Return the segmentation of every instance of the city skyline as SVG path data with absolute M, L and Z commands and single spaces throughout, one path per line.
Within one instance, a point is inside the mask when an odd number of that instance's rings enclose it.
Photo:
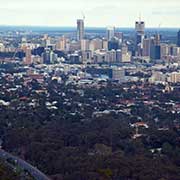
M 53 0 L 51 1 L 47 0 L 43 1 L 41 0 L 37 1 L 33 0 L 32 1 L 14 0 L 8 0 L 5 2 L 0 0 L 1 5 L 0 12 L 0 19 L 1 17 L 0 25 L 17 25 L 40 26 L 55 26 L 62 27 L 66 26 L 74 27 L 76 19 L 82 18 L 84 13 L 86 18 L 85 21 L 85 27 L 105 27 L 109 26 L 124 27 L 134 27 L 134 23 L 138 18 L 140 13 L 142 17 L 142 20 L 146 22 L 146 27 L 159 27 L 159 25 L 162 27 L 173 27 L 177 28 L 180 27 L 178 20 L 180 16 L 180 2 L 176 0 L 171 0 L 159 1 L 151 0 L 147 2 L 143 0 L 133 1 L 135 0 L 127 0 L 126 2 L 119 0 L 113 0 L 110 2 L 105 2 L 101 0 L 83 1 L 84 0 L 64 1 Z

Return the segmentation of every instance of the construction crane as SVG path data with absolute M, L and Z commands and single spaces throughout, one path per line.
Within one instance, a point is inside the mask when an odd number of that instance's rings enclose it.
M 83 21 L 85 21 L 85 15 L 83 11 L 80 13 L 82 13 Z
M 14 54 L 12 58 L 14 60 L 16 56 L 16 55 L 18 52 L 19 48 L 16 48 Z

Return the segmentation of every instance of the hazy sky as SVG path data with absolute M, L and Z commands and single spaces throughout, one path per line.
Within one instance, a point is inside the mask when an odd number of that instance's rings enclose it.
M 76 26 L 76 19 L 82 17 L 82 11 L 86 17 L 86 26 L 97 27 L 113 26 L 120 27 L 134 27 L 134 21 L 138 19 L 140 13 L 141 13 L 142 19 L 145 20 L 147 27 L 158 27 L 160 23 L 162 27 L 180 27 L 180 0 L 0 0 L 0 25 L 37 25 L 60 26 Z

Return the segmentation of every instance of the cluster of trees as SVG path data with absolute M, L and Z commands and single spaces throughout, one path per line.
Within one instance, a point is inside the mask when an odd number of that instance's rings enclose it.
M 16 173 L 4 163 L 5 162 L 0 161 L 0 180 L 19 180 L 20 178 L 20 176 Z
M 164 123 L 157 125 L 153 118 L 158 117 L 160 122 L 165 121 L 167 125 L 171 125 L 175 117 L 170 114 L 163 115 L 164 111 L 159 110 L 146 107 L 142 104 L 131 107 L 131 115 L 122 112 L 106 114 L 101 116 L 91 116 L 95 106 L 99 110 L 105 110 L 117 103 L 117 97 L 130 99 L 136 97 L 140 97 L 141 90 L 126 91 L 116 85 L 109 84 L 101 89 L 89 88 L 83 89 L 84 97 L 77 93 L 79 89 L 76 87 L 61 85 L 51 82 L 47 88 L 49 93 L 48 97 L 44 94 L 39 95 L 32 92 L 28 92 L 29 98 L 36 99 L 39 104 L 36 108 L 26 106 L 30 101 L 24 102 L 14 102 L 14 107 L 19 107 L 21 103 L 23 108 L 19 108 L 19 111 L 8 108 L 1 108 L 0 120 L 1 132 L 0 132 L 3 137 L 3 147 L 8 151 L 15 153 L 53 178 L 51 179 L 64 180 L 72 180 L 76 179 L 81 180 L 146 180 L 179 180 L 180 174 L 180 131 L 172 126 L 169 126 L 169 131 L 159 131 L 157 126 L 164 125 Z M 135 122 L 139 115 L 150 125 L 150 129 L 139 129 L 145 135 L 137 139 L 131 138 L 136 131 L 129 124 Z M 47 101 L 51 102 L 57 101 L 56 105 L 59 109 L 47 109 L 46 104 Z M 64 103 L 66 98 L 72 101 L 69 105 Z M 163 95 L 155 93 L 158 97 Z M 78 103 L 83 104 L 78 107 Z M 129 93 L 131 97 L 127 97 Z M 66 96 L 62 95 L 63 92 Z

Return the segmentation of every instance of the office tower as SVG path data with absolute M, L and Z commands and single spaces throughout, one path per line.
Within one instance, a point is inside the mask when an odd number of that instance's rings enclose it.
M 89 50 L 89 40 L 83 39 L 80 41 L 81 51 L 84 51 Z
M 180 29 L 177 34 L 177 46 L 180 47 Z
M 81 47 L 80 46 L 80 42 L 73 41 L 69 43 L 69 48 L 68 46 L 69 51 L 78 51 Z
M 94 52 L 94 57 L 93 55 L 94 63 L 102 63 L 107 62 L 107 52 L 103 50 L 98 50 Z
M 150 52 L 150 56 L 151 60 L 157 60 L 161 59 L 161 49 L 160 45 L 152 45 L 151 48 Z
M 121 51 L 121 62 L 123 63 L 127 63 L 131 62 L 131 58 L 132 54 L 129 52 L 128 51 L 128 47 L 125 45 L 123 45 Z
M 161 59 L 165 58 L 170 55 L 171 55 L 171 49 L 169 45 L 167 44 L 162 44 L 160 45 L 161 47 Z
M 123 43 L 123 33 L 121 32 L 115 32 L 115 37 L 120 41 L 118 42 Z
M 52 50 L 50 53 L 50 63 L 55 63 L 57 60 L 57 54 L 55 54 Z
M 116 50 L 119 49 L 119 40 L 116 38 L 111 38 L 111 39 L 108 43 L 108 50 L 112 50 L 112 49 Z
M 121 50 L 119 48 L 116 52 L 116 62 L 119 63 L 121 62 L 122 58 Z
M 81 58 L 80 58 L 79 54 L 73 53 L 75 54 L 71 54 L 69 57 L 69 59 L 70 63 L 79 64 L 81 62 Z
M 51 46 L 51 37 L 48 37 L 45 42 L 46 42 L 46 47 Z
M 42 53 L 42 59 L 44 64 L 50 64 L 51 62 L 50 52 L 51 52 L 49 48 L 47 48 L 46 47 L 45 52 Z
M 115 35 L 115 27 L 108 27 L 106 31 L 106 37 L 109 42 Z
M 173 47 L 173 51 L 172 55 L 178 57 L 180 57 L 180 47 Z
M 87 63 L 92 63 L 92 56 L 93 58 L 92 53 L 90 50 L 86 50 L 88 51 L 83 51 L 82 54 L 82 61 L 85 65 Z
M 40 46 L 40 47 L 37 48 L 32 50 L 33 55 L 36 55 L 41 56 L 44 51 L 45 48 Z
M 135 24 L 136 37 L 135 38 L 135 48 L 137 52 L 138 46 L 139 44 L 142 49 L 142 43 L 145 36 L 145 22 L 144 22 L 140 20 L 138 21 L 136 21 Z
M 29 65 L 32 64 L 32 55 L 31 50 L 28 46 L 25 51 L 25 64 Z
M 56 49 L 61 51 L 65 51 L 66 49 L 66 39 L 63 35 L 62 37 L 60 37 L 56 44 Z
M 102 49 L 107 50 L 108 50 L 108 41 L 105 39 L 103 39 L 102 42 Z
M 151 43 L 150 54 L 150 58 L 153 60 L 160 60 L 161 58 L 161 46 L 160 45 L 161 35 L 157 34 L 155 35 L 153 35 L 155 36 L 151 38 Z
M 154 45 L 160 45 L 161 37 L 161 35 L 159 34 L 155 34 L 154 37 Z
M 92 40 L 91 40 L 89 45 L 89 49 L 93 52 L 97 50 L 103 49 L 103 43 L 101 39 L 97 38 Z
M 116 52 L 113 48 L 112 50 L 107 52 L 107 62 L 110 63 L 116 62 Z
M 77 22 L 77 40 L 80 41 L 83 39 L 84 39 L 85 34 L 84 29 L 84 20 L 82 19 L 78 19 Z
M 116 67 L 112 69 L 112 79 L 117 81 L 121 83 L 125 82 L 125 70 L 121 68 Z
M 143 46 L 142 55 L 146 57 L 150 57 L 150 51 L 151 43 L 150 39 L 146 38 L 148 39 L 144 39 L 143 42 Z

